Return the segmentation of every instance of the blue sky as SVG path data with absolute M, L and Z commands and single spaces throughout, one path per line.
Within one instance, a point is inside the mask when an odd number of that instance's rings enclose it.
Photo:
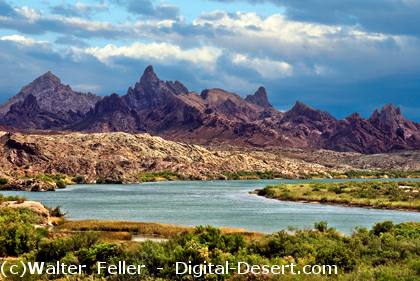
M 49 69 L 77 90 L 105 95 L 112 93 L 125 94 L 128 87 L 136 82 L 146 66 L 152 64 L 160 77 L 166 80 L 180 80 L 191 90 L 199 92 L 205 88 L 220 87 L 244 96 L 253 92 L 262 84 L 267 88 L 270 100 L 280 110 L 289 109 L 297 99 L 341 118 L 357 111 L 367 118 L 374 109 L 390 102 L 400 106 L 404 115 L 420 122 L 420 0 L 338 0 L 198 0 L 194 1 L 172 0 L 103 0 L 57 1 L 47 0 L 33 1 L 0 0 L 0 102 L 4 101 L 19 91 L 21 87 Z

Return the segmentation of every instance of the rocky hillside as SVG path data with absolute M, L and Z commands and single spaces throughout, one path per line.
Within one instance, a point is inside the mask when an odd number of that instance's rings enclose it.
M 72 177 L 81 176 L 88 182 L 104 181 L 109 182 L 137 182 L 148 173 L 168 173 L 183 179 L 215 179 L 224 178 L 229 174 L 241 172 L 275 172 L 277 176 L 292 177 L 302 177 L 317 174 L 327 176 L 336 169 L 327 168 L 322 165 L 289 158 L 269 152 L 246 152 L 231 150 L 210 150 L 200 146 L 169 141 L 145 134 L 111 133 L 98 133 L 86 134 L 76 133 L 49 135 L 15 134 L 3 132 L 0 135 L 0 154 L 4 156 L 0 158 L 0 177 L 6 178 L 20 186 L 25 186 L 29 189 L 54 189 L 54 186 L 40 186 L 43 175 L 53 175 L 60 174 Z
M 74 93 L 69 86 L 62 85 L 59 79 L 50 73 L 43 75 L 27 86 L 16 96 L 0 109 L 0 124 L 9 128 L 28 131 L 39 130 L 90 132 L 129 132 L 134 133 L 145 132 L 171 140 L 204 145 L 230 145 L 244 147 L 323 149 L 364 153 L 378 153 L 420 149 L 420 124 L 405 119 L 399 108 L 392 105 L 385 106 L 379 111 L 375 111 L 369 119 L 362 118 L 356 113 L 343 120 L 337 120 L 328 113 L 317 110 L 297 101 L 295 106 L 285 113 L 277 111 L 269 102 L 265 88 L 261 87 L 253 94 L 244 99 L 238 95 L 221 89 L 206 89 L 199 94 L 190 91 L 179 81 L 164 81 L 159 79 L 152 66 L 148 66 L 138 82 L 127 90 L 124 96 L 113 94 L 102 99 L 90 94 Z

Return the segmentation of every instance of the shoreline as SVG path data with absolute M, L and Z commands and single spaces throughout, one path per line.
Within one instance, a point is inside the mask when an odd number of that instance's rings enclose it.
M 222 178 L 200 179 L 185 179 L 179 178 L 175 179 L 157 178 L 148 181 L 128 182 L 95 182 L 77 183 L 73 182 L 65 185 L 61 187 L 52 187 L 51 184 L 44 188 L 37 185 L 34 187 L 28 188 L 28 185 L 23 185 L 22 188 L 17 187 L 18 185 L 11 183 L 0 185 L 0 192 L 4 191 L 41 192 L 53 192 L 59 189 L 65 189 L 69 186 L 76 185 L 134 185 L 148 183 L 171 182 L 179 182 L 200 181 L 204 182 L 213 181 L 241 181 L 264 180 L 306 180 L 310 181 L 325 180 L 351 181 L 355 180 L 379 181 L 383 180 L 384 181 L 388 180 L 391 181 L 399 180 L 410 181 L 420 181 L 420 177 L 405 177 L 391 178 L 387 176 L 385 177 L 370 177 L 366 176 L 356 177 L 320 177 L 309 177 L 283 178 L 279 177 L 269 178 L 256 178 L 252 177 L 236 178 Z M 34 178 L 28 178 L 27 181 L 32 182 L 37 180 Z M 11 188 L 3 188 L 6 186 L 11 186 Z M 39 184 L 39 180 L 35 183 Z
M 371 205 L 355 204 L 349 203 L 327 202 L 322 202 L 319 200 L 304 200 L 300 199 L 292 200 L 286 200 L 267 196 L 258 194 L 258 191 L 262 189 L 258 189 L 249 193 L 252 194 L 269 199 L 275 200 L 283 202 L 294 202 L 308 204 L 312 204 L 327 205 L 344 207 L 349 208 L 361 208 L 365 209 L 382 210 L 394 211 L 411 212 L 420 213 L 420 210 L 416 209 L 404 208 L 399 208 L 385 207 L 387 206 L 382 207 Z
M 419 197 L 420 187 L 420 181 L 416 180 L 402 179 L 388 179 L 376 181 L 372 180 L 366 181 L 356 181 L 321 183 L 314 182 L 310 183 L 269 185 L 264 188 L 255 190 L 250 193 L 270 199 L 287 202 L 295 202 L 317 204 L 347 207 L 384 210 L 403 211 L 420 213 L 420 201 Z

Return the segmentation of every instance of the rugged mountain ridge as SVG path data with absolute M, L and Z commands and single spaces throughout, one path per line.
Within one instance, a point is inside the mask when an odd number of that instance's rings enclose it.
M 392 105 L 387 105 L 379 111 L 375 111 L 367 120 L 355 113 L 343 120 L 338 120 L 326 112 L 314 109 L 300 102 L 286 112 L 278 112 L 269 102 L 265 88 L 261 87 L 253 94 L 243 99 L 239 95 L 220 89 L 206 89 L 199 94 L 191 91 L 179 81 L 164 81 L 159 79 L 152 66 L 148 66 L 137 83 L 128 89 L 125 95 L 121 96 L 115 94 L 102 98 L 93 95 L 74 92 L 70 87 L 62 84 L 58 78 L 49 71 L 22 89 L 20 93 L 0 108 L 0 125 L 20 130 L 44 130 L 94 132 L 145 132 L 173 140 L 206 145 L 227 145 L 261 147 L 289 147 L 311 149 L 329 149 L 339 151 L 353 151 L 363 153 L 373 153 L 420 149 L 420 125 L 404 118 L 399 108 Z

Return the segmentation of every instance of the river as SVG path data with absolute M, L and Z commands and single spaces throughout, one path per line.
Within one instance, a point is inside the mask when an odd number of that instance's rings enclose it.
M 251 194 L 249 192 L 267 185 L 285 182 L 293 183 L 300 182 L 308 182 L 304 180 L 248 180 L 246 181 L 182 181 L 149 183 L 126 185 L 75 185 L 53 192 L 36 193 L 26 192 L 0 192 L 6 195 L 20 195 L 32 200 L 39 201 L 50 207 L 60 206 L 67 214 L 67 218 L 75 220 L 92 219 L 155 222 L 193 226 L 198 225 L 208 225 L 241 228 L 248 230 L 269 233 L 290 227 L 300 228 L 312 227 L 314 223 L 323 220 L 340 231 L 349 234 L 356 226 L 369 227 L 375 223 L 386 220 L 391 220 L 397 223 L 407 221 L 420 221 L 420 213 L 412 212 L 334 206 L 317 204 L 290 202 L 284 202 Z M 317 180 L 323 182 L 329 180 Z

